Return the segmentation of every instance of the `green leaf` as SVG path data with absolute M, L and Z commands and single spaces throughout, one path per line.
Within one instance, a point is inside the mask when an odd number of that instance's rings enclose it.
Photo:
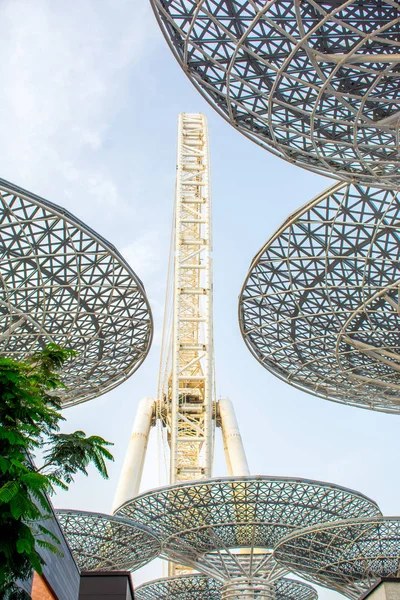
M 69 434 L 60 433 L 51 435 L 50 440 L 52 444 L 50 448 L 45 455 L 46 464 L 56 466 L 56 476 L 69 483 L 73 480 L 73 477 L 78 471 L 87 475 L 87 466 L 92 462 L 103 478 L 108 478 L 108 474 L 104 458 L 109 460 L 113 460 L 111 453 L 104 447 L 113 445 L 99 436 L 87 437 L 83 431 L 78 430 L 73 433 Z
M 56 535 L 52 532 L 39 523 L 38 525 L 38 530 L 42 533 L 50 537 L 58 544 L 60 544 L 60 542 Z
M 13 497 L 17 494 L 20 488 L 20 484 L 16 481 L 9 481 L 0 488 L 0 503 L 7 503 L 11 501 Z
M 31 540 L 25 538 L 21 538 L 17 540 L 16 545 L 17 550 L 19 554 L 26 553 L 30 553 L 34 547 L 34 543 L 33 545 Z
M 37 545 L 52 552 L 52 553 L 58 555 L 56 556 L 62 557 L 64 556 L 63 552 L 53 544 L 44 540 L 38 539 L 36 541 Z
M 37 550 L 42 548 L 62 556 L 57 537 L 43 525 L 45 518 L 53 518 L 48 498 L 57 485 L 66 490 L 77 472 L 87 473 L 87 467 L 92 463 L 103 477 L 107 477 L 106 460 L 114 460 L 108 448 L 111 444 L 99 436 L 88 436 L 82 431 L 61 435 L 59 425 L 64 418 L 60 412 L 62 402 L 56 391 L 63 388 L 61 368 L 77 354 L 71 349 L 66 349 L 54 344 L 50 344 L 21 362 L 5 357 L 0 358 L 0 577 L 0 598 L 4 598 L 2 580 L 14 585 L 15 580 L 27 578 L 33 569 L 41 574 L 43 561 Z M 29 460 L 37 448 L 45 448 L 45 465 L 39 469 Z
M 31 496 L 25 490 L 22 490 L 10 501 L 9 505 L 9 509 L 14 519 L 18 520 L 22 517 L 25 521 L 30 520 L 40 519 L 42 515 L 36 504 L 32 500 Z
M 41 490 L 39 489 L 48 490 L 49 488 L 49 484 L 48 479 L 46 476 L 39 473 L 30 471 L 25 474 L 21 476 L 20 480 L 29 487 L 36 490 Z
M 40 575 L 42 574 L 44 561 L 43 560 L 37 552 L 33 552 L 30 556 L 30 561 L 33 569 Z
M 0 470 L 3 474 L 8 473 L 12 465 L 11 464 L 10 460 L 2 456 L 0 456 Z
M 22 472 L 24 471 L 28 471 L 28 469 L 25 463 L 22 462 L 22 461 L 15 458 L 11 458 L 10 461 L 11 464 L 16 467 Z M 21 455 L 21 459 L 22 457 L 24 455 Z
M 49 511 L 51 510 L 49 501 L 45 494 L 38 490 L 31 489 L 30 492 L 33 497 L 37 500 L 40 505 L 44 510 Z
M 10 542 L 4 539 L 0 539 L 0 554 L 6 555 L 7 556 L 11 556 L 12 546 Z

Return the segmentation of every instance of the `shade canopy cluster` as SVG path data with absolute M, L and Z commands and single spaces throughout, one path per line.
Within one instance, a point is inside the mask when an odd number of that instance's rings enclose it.
M 254 258 L 240 296 L 239 317 L 242 334 L 251 352 L 271 372 L 300 389 L 334 401 L 389 412 L 399 412 L 400 396 L 399 204 L 400 169 L 399 30 L 400 3 L 393 0 L 152 0 L 155 14 L 172 51 L 191 81 L 217 112 L 242 133 L 277 156 L 306 169 L 335 178 L 340 181 L 288 218 Z M 143 494 L 124 503 L 114 517 L 65 513 L 60 515 L 81 562 L 89 568 L 135 568 L 158 555 L 172 562 L 196 570 L 197 574 L 154 581 L 138 588 L 138 599 L 169 598 L 316 600 L 316 591 L 308 584 L 285 577 L 291 572 L 355 598 L 377 577 L 399 575 L 398 519 L 383 518 L 376 503 L 359 493 L 330 484 L 299 479 L 264 477 L 232 477 L 177 484 Z M 66 309 L 55 321 L 61 329 L 66 318 L 91 343 L 81 356 L 96 356 L 90 364 L 90 385 L 107 391 L 138 366 L 146 354 L 151 336 L 151 315 L 140 283 L 110 247 L 96 237 L 94 252 L 90 233 L 75 267 L 69 252 L 70 223 L 62 267 L 80 274 L 71 288 L 51 282 L 51 292 L 61 293 L 63 308 L 78 302 L 80 310 Z M 26 317 L 12 314 L 5 328 L 7 344 L 18 327 L 28 330 L 37 343 L 45 333 L 55 334 L 44 318 L 38 334 Z M 61 303 L 57 296 L 46 305 L 47 314 L 56 314 Z M 75 392 L 75 402 L 97 394 L 85 389 L 80 396 Z M 110 302 L 116 302 L 111 320 L 107 321 Z M 119 267 L 108 267 L 111 254 Z M 118 379 L 109 378 L 110 365 Z M 46 256 L 52 256 L 50 240 Z
M 400 101 L 398 95 L 399 49 L 399 2 L 391 0 L 352 0 L 343 2 L 314 0 L 291 1 L 285 0 L 151 0 L 158 20 L 173 53 L 186 74 L 198 90 L 223 117 L 242 133 L 278 156 L 307 169 L 343 180 L 377 183 L 389 188 L 399 184 L 399 143 Z
M 177 600 L 221 600 L 221 585 L 213 579 L 199 574 L 193 575 L 185 575 L 154 580 L 138 587 L 135 591 L 135 597 L 139 600 L 169 600 L 173 598 Z
M 353 599 L 370 588 L 376 579 L 383 577 L 398 577 L 400 566 L 400 518 L 384 517 L 375 502 L 360 493 L 331 484 L 296 478 L 248 477 L 231 477 L 169 486 L 145 493 L 125 503 L 114 516 L 70 510 L 56 512 L 80 568 L 87 570 L 135 570 L 158 556 L 197 571 L 193 573 L 156 580 L 138 587 L 138 600 L 165 598 L 220 600 L 248 598 L 287 600 L 317 600 L 317 591 L 304 581 L 290 579 L 286 575 L 293 573 L 309 581 L 335 590 Z
M 0 179 L 0 227 L 1 231 L 0 294 L 0 353 L 18 360 L 50 343 L 73 349 L 78 354 L 64 366 L 62 378 L 66 388 L 61 394 L 64 406 L 70 406 L 96 397 L 112 389 L 127 379 L 141 364 L 149 351 L 153 329 L 152 315 L 143 284 L 116 248 L 63 208 Z
M 120 507 L 115 514 L 143 524 L 157 536 L 161 544 L 161 556 L 168 560 L 200 572 L 221 584 L 221 599 L 248 597 L 251 589 L 260 598 L 279 598 L 283 600 L 316 600 L 316 591 L 308 585 L 285 577 L 290 571 L 276 562 L 273 553 L 274 548 L 286 535 L 307 525 L 355 518 L 361 516 L 368 517 L 381 514 L 374 502 L 361 494 L 335 485 L 302 479 L 242 476 L 178 484 L 162 488 L 137 496 Z
M 157 538 L 149 529 L 142 525 L 120 517 L 97 513 L 73 510 L 57 510 L 56 514 L 79 568 L 85 571 L 110 570 L 126 570 L 133 571 L 141 567 L 158 556 L 160 552 L 160 545 Z
M 378 578 L 399 578 L 400 568 L 400 519 L 396 517 L 373 517 L 319 525 L 299 531 L 288 536 L 278 544 L 275 554 L 280 564 L 320 585 L 333 589 L 351 598 L 357 598 L 368 590 Z
M 253 260 L 240 295 L 239 318 L 243 337 L 250 350 L 263 366 L 292 385 L 321 397 L 351 405 L 388 412 L 398 413 L 400 408 L 400 319 L 399 295 L 400 275 L 400 248 L 398 230 L 400 219 L 400 205 L 398 192 L 362 185 L 339 183 L 324 192 L 290 216 L 268 241 Z

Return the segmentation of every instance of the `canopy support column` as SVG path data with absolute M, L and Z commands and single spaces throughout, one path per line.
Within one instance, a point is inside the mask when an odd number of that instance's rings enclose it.
M 127 451 L 121 473 L 114 500 L 112 511 L 113 513 L 126 501 L 133 498 L 138 494 L 140 486 L 145 458 L 152 421 L 155 414 L 155 402 L 152 398 L 145 397 L 140 401 Z
M 245 476 L 250 475 L 250 472 L 238 423 L 232 401 L 227 398 L 219 400 L 218 404 L 224 445 L 225 455 L 227 466 L 228 474 L 235 476 Z

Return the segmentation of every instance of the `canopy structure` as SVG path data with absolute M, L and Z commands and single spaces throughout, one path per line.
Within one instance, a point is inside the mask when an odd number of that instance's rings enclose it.
M 380 514 L 377 504 L 362 495 L 334 485 L 300 479 L 261 477 L 225 478 L 171 486 L 143 494 L 127 502 L 118 510 L 118 514 L 147 525 L 161 540 L 163 556 L 175 562 L 197 570 L 222 583 L 222 599 L 246 597 L 246 593 L 257 592 L 259 598 L 272 598 L 274 587 L 287 571 L 276 565 L 271 553 L 276 544 L 291 530 L 324 521 L 333 521 L 362 515 L 366 517 Z M 298 582 L 287 583 L 285 599 L 301 600 L 305 588 L 297 587 Z
M 258 592 L 253 588 L 250 592 L 253 596 L 245 596 L 250 591 L 246 589 L 239 590 L 239 596 L 236 583 L 232 589 L 231 596 L 229 590 L 223 590 L 221 584 L 214 579 L 203 575 L 194 574 L 196 575 L 185 575 L 178 577 L 166 578 L 155 580 L 138 587 L 135 592 L 138 600 L 169 600 L 173 599 L 182 600 L 223 600 L 223 598 L 262 598 Z M 310 586 L 297 581 L 286 579 L 282 579 L 269 586 L 269 597 L 273 597 L 276 600 L 317 600 L 318 596 L 316 591 Z
M 196 574 L 197 575 L 184 575 L 177 577 L 164 578 L 152 581 L 136 588 L 135 593 L 136 600 L 204 600 L 221 600 L 221 584 L 211 578 Z
M 127 379 L 140 365 L 149 351 L 153 328 L 151 312 L 142 283 L 116 249 L 104 239 L 64 209 L 0 179 L 0 227 L 1 231 L 0 292 L 0 354 L 19 359 L 49 343 L 54 343 L 77 350 L 78 355 L 64 368 L 63 381 L 68 389 L 62 392 L 63 404 L 67 406 L 88 400 L 109 391 Z
M 366 183 L 378 182 L 390 188 L 400 183 L 399 146 L 400 100 L 398 94 L 400 3 L 394 0 L 352 0 L 340 2 L 331 0 L 306 0 L 289 2 L 285 0 L 151 0 L 162 30 L 174 55 L 193 84 L 218 112 L 239 131 L 282 158 L 318 173 L 349 180 L 355 178 Z
M 88 571 L 107 570 L 128 570 L 133 571 L 143 566 L 158 556 L 160 552 L 160 545 L 155 535 L 146 527 L 123 518 L 103 514 L 72 510 L 56 510 L 57 518 L 80 569 Z
M 239 318 L 242 335 L 249 349 L 264 367 L 294 386 L 321 397 L 350 405 L 393 413 L 400 413 L 400 319 L 399 296 L 400 274 L 400 205 L 398 195 L 392 191 L 352 184 L 336 184 L 290 216 L 270 239 L 253 260 L 240 295 Z
M 366 519 L 355 519 L 348 522 L 326 523 L 307 528 L 290 534 L 278 544 L 275 554 L 277 561 L 287 568 L 323 586 L 334 589 L 351 598 L 357 598 L 369 589 L 376 580 L 383 577 L 391 577 L 400 578 L 400 517 L 374 517 Z

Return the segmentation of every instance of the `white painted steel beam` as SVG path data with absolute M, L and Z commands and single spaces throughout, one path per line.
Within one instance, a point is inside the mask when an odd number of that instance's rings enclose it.
M 179 116 L 174 235 L 174 283 L 172 351 L 172 370 L 166 393 L 167 416 L 166 421 L 169 432 L 171 454 L 170 465 L 170 483 L 211 477 L 213 440 L 213 370 L 212 289 L 212 272 L 211 201 L 209 185 L 209 151 L 206 119 L 202 114 L 184 114 Z

